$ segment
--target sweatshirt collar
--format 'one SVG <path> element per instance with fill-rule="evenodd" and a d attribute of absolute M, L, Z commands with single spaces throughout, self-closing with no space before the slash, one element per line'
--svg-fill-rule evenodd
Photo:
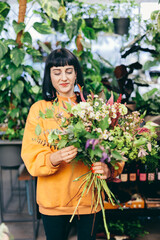
<path fill-rule="evenodd" d="M 68 102 L 72 102 L 76 103 L 77 98 L 75 93 L 74 95 L 70 97 L 66 97 L 62 96 L 57 93 L 56 92 L 58 100 L 60 103 L 61 101 Z"/>

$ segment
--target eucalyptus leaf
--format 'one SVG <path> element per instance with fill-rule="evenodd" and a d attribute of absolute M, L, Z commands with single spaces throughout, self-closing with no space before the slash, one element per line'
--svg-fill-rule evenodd
<path fill-rule="evenodd" d="M 35 129 L 35 133 L 38 137 L 41 133 L 41 127 L 38 123 Z"/>
<path fill-rule="evenodd" d="M 53 118 L 54 114 L 53 116 L 53 111 L 51 109 L 47 109 L 46 112 L 45 116 L 47 117 L 45 118 Z"/>
<path fill-rule="evenodd" d="M 23 61 L 25 56 L 24 50 L 16 48 L 13 48 L 11 51 L 10 56 L 13 62 L 17 67 L 21 64 L 22 64 Z"/>
<path fill-rule="evenodd" d="M 61 149 L 65 147 L 68 141 L 69 140 L 61 139 L 58 143 L 57 145 L 58 149 Z"/>
<path fill-rule="evenodd" d="M 34 29 L 38 32 L 42 34 L 53 34 L 54 32 L 51 27 L 47 24 L 45 23 L 35 22 L 33 26 Z"/>
<path fill-rule="evenodd" d="M 16 34 L 17 34 L 22 30 L 24 30 L 25 26 L 25 25 L 22 21 L 21 23 L 17 23 L 14 19 L 12 25 L 13 23 L 13 27 Z"/>

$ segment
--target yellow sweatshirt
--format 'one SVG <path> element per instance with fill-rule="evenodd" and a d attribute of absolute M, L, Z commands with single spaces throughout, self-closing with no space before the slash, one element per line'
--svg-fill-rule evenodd
<path fill-rule="evenodd" d="M 78 201 L 79 193 L 83 190 L 80 188 L 81 180 L 73 182 L 74 179 L 89 171 L 88 167 L 80 161 L 74 163 L 74 161 L 68 164 L 64 162 L 55 167 L 51 163 L 49 158 L 51 153 L 56 150 L 50 148 L 45 142 L 47 143 L 47 138 L 49 130 L 54 129 L 59 129 L 58 123 L 53 119 L 45 119 L 39 118 L 39 113 L 40 109 L 44 114 L 46 109 L 52 107 L 52 102 L 42 100 L 33 104 L 28 115 L 23 138 L 21 155 L 24 162 L 30 174 L 38 178 L 37 185 L 37 202 L 39 206 L 39 210 L 42 214 L 49 215 L 72 215 L 74 211 Z M 78 208 L 78 212 L 75 214 L 90 214 L 92 210 L 91 205 L 92 199 L 91 190 L 85 195 L 84 195 Z M 62 113 L 67 117 L 67 113 L 62 109 L 63 105 L 62 102 L 69 101 L 76 103 L 76 96 L 74 96 L 69 99 L 58 95 L 58 99 L 59 105 L 54 107 L 57 114 Z M 37 136 L 35 133 L 35 129 L 38 123 L 41 127 L 42 131 L 39 137 L 40 141 L 36 140 Z M 115 172 L 114 176 L 120 174 L 123 168 L 123 164 L 118 163 L 119 169 Z M 97 212 L 101 209 L 98 205 Z"/>

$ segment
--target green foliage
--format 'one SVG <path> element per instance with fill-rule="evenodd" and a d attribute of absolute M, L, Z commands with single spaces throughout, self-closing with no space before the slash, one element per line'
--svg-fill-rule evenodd
<path fill-rule="evenodd" d="M 17 23 L 14 19 L 11 26 L 17 35 L 22 30 L 22 44 L 23 45 L 19 46 L 15 39 L 9 38 L 10 39 L 1 38 L 0 43 L 0 76 L 1 74 L 0 83 L 0 102 L 1 106 L 0 117 L 0 127 L 2 131 L 4 127 L 7 129 L 2 136 L 3 139 L 22 139 L 25 123 L 28 113 L 30 106 L 36 101 L 40 98 L 40 73 L 31 66 L 26 65 L 25 58 L 31 56 L 40 56 L 41 54 L 38 50 L 34 49 L 32 45 L 32 37 L 29 32 L 25 32 L 26 27 L 25 23 Z M 8 21 L 8 14 L 10 10 L 10 6 L 4 2 L 0 2 L 0 29 L 3 34 L 3 32 L 7 33 L 8 29 L 4 27 L 6 26 Z"/>
<path fill-rule="evenodd" d="M 142 95 L 141 96 L 137 89 L 136 94 L 136 96 L 132 98 L 136 103 L 136 109 L 140 111 L 141 113 L 145 113 L 143 112 L 146 111 L 146 115 L 159 115 L 160 113 L 160 92 L 157 88 L 153 88 L 153 89 L 147 92 Z"/>
<path fill-rule="evenodd" d="M 144 237 L 144 236 L 149 233 L 145 230 L 144 224 L 142 224 L 140 220 L 138 218 L 134 219 L 125 220 L 122 218 L 123 219 L 111 220 L 108 222 L 108 226 L 109 230 L 112 235 L 122 236 L 125 235 L 129 237 L 131 238 L 129 239 L 134 239 L 138 237 Z M 104 232 L 104 228 L 102 223 L 100 223 L 98 227 L 98 232 Z"/>

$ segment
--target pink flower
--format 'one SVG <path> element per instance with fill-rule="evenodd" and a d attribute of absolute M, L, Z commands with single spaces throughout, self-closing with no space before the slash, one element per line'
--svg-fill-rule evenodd
<path fill-rule="evenodd" d="M 142 148 L 139 150 L 138 157 L 143 157 L 149 154 Z"/>

